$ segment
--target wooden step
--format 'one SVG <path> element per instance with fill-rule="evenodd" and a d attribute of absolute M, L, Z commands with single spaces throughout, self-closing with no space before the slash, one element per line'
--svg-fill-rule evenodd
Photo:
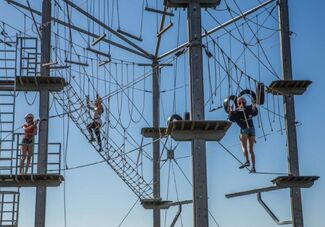
<path fill-rule="evenodd" d="M 196 121 L 190 120 L 177 120 L 171 121 L 168 125 L 167 131 L 166 133 L 171 135 L 172 138 L 177 141 L 190 141 L 196 139 L 200 139 L 208 141 L 220 141 L 224 136 L 232 123 L 230 121 L 222 120 L 194 120 Z"/>
<path fill-rule="evenodd" d="M 67 85 L 63 77 L 53 77 L 31 76 L 20 76 L 15 78 L 15 80 L 0 80 L 0 91 L 36 91 L 44 90 L 55 91 L 61 91 Z"/>
<path fill-rule="evenodd" d="M 61 175 L 55 174 L 23 174 L 19 175 L 0 175 L 0 187 L 32 187 L 41 186 L 54 187 L 59 186 L 64 179 L 65 178 Z"/>
<path fill-rule="evenodd" d="M 319 178 L 319 176 L 280 176 L 276 178 L 271 181 L 278 186 L 283 187 L 292 187 L 307 188 L 311 187 L 314 183 L 314 181 L 318 180 Z"/>
<path fill-rule="evenodd" d="M 313 81 L 307 80 L 276 80 L 278 81 L 273 81 L 268 87 L 266 91 L 275 95 L 301 95 L 305 92 L 308 87 L 312 82 Z"/>

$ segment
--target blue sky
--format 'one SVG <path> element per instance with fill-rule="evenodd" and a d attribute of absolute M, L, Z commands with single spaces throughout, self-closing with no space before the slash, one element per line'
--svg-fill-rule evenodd
<path fill-rule="evenodd" d="M 322 226 L 325 222 L 323 212 L 325 208 L 324 183 L 323 179 L 325 156 L 322 142 L 325 138 L 323 130 L 325 124 L 322 120 L 324 111 L 322 94 L 325 81 L 322 68 L 325 58 L 325 32 L 323 28 L 325 2 L 320 0 L 313 0 L 308 4 L 301 0 L 289 0 L 290 26 L 294 34 L 291 39 L 292 51 L 293 75 L 295 79 L 308 79 L 314 81 L 304 95 L 296 97 L 296 119 L 303 124 L 297 128 L 300 170 L 301 175 L 317 175 L 321 177 L 312 188 L 302 190 L 304 218 L 305 226 L 312 227 Z M 64 226 L 64 190 L 66 197 L 66 214 L 67 226 L 118 226 L 137 198 L 107 164 L 103 163 L 89 167 L 73 170 L 67 170 L 65 174 L 66 180 L 59 188 L 48 188 L 46 226 L 50 227 Z M 227 200 L 224 195 L 228 193 L 270 186 L 270 181 L 277 175 L 251 175 L 244 171 L 238 170 L 238 163 L 215 142 L 208 142 L 207 147 L 208 195 L 210 211 L 222 227 L 270 227 L 276 225 L 258 203 L 255 195 Z M 188 100 L 186 55 L 182 55 L 174 67 L 162 70 L 161 90 L 167 90 L 162 95 L 160 120 L 163 127 L 168 116 L 174 112 L 181 114 L 189 108 Z M 266 139 L 258 139 L 255 149 L 257 158 L 257 169 L 261 171 L 286 173 L 287 169 L 285 136 L 271 131 L 281 129 L 277 116 L 275 122 L 269 125 L 266 111 L 261 110 L 262 118 L 266 133 L 273 133 Z M 67 155 L 67 165 L 71 167 L 102 160 L 74 124 L 70 122 L 68 149 L 65 151 Z M 175 164 L 170 164 L 171 177 L 168 181 L 168 161 L 162 170 L 162 197 L 177 200 L 177 194 L 181 200 L 191 199 L 191 186 Z M 134 7 L 128 7 L 128 1 L 120 0 L 120 27 L 134 34 L 140 34 L 141 8 L 142 1 L 135 1 Z M 186 12 L 181 10 L 180 15 L 177 10 L 173 19 L 174 26 L 162 41 L 161 54 L 186 41 Z M 288 189 L 263 194 L 264 199 L 281 221 L 290 219 L 290 203 Z M 19 224 L 24 227 L 34 226 L 35 188 L 20 188 L 21 195 Z M 139 91 L 142 89 L 151 90 L 151 76 L 137 84 L 134 101 L 140 110 L 144 105 L 144 116 L 151 123 L 151 93 Z M 143 43 L 138 44 L 150 52 L 155 51 L 156 17 L 145 11 L 143 25 Z M 152 211 L 146 210 L 138 203 L 121 226 L 129 227 L 138 226 L 152 226 Z M 251 75 L 267 84 L 274 79 L 266 69 L 259 65 L 251 54 L 247 53 L 247 62 L 241 57 L 238 62 L 239 67 L 246 65 L 247 74 Z M 23 30 L 24 18 L 16 9 L 1 0 L 0 7 L 0 20 Z M 242 49 L 241 44 L 226 34 L 224 30 L 212 37 L 220 37 L 220 44 L 227 54 L 235 58 Z M 278 34 L 274 34 L 264 44 L 277 75 L 280 75 Z M 176 158 L 186 157 L 176 161 L 191 181 L 191 161 L 188 142 L 179 145 L 176 151 Z M 23 116 L 27 110 L 37 116 L 38 96 L 34 105 L 28 106 L 23 93 L 17 97 L 16 110 L 16 126 L 21 125 Z M 59 118 L 54 118 L 50 123 L 50 141 L 64 143 L 63 139 L 68 122 Z M 238 157 L 242 159 L 240 148 L 238 144 L 238 128 L 234 124 L 221 142 L 226 146 Z M 111 112 L 116 115 L 121 112 L 123 124 L 127 124 L 129 117 L 127 113 L 127 98 L 120 95 L 118 100 L 115 95 L 111 102 Z M 214 103 L 206 103 L 206 119 L 226 119 L 226 113 L 222 110 L 209 113 L 209 109 L 220 104 L 220 96 L 213 96 Z M 123 67 L 111 64 L 109 69 L 117 80 L 123 84 L 127 83 L 125 73 L 131 71 L 132 65 Z M 113 58 L 136 62 L 149 62 L 144 59 L 112 47 L 111 53 Z M 192 205 L 183 206 L 182 221 L 177 222 L 177 226 L 192 226 Z M 128 130 L 138 142 L 141 140 L 140 129 L 147 126 L 145 121 L 141 120 L 139 124 L 132 124 Z M 203 10 L 203 27 L 207 30 L 217 26 L 217 22 Z M 205 100 L 209 99 L 209 76 L 206 56 L 204 56 Z M 173 208 L 166 213 L 162 211 L 162 226 L 168 226 L 177 210 Z M 87 21 L 77 13 L 72 14 L 74 24 L 87 28 Z M 224 11 L 209 11 L 221 22 L 226 21 L 229 16 Z M 108 80 L 111 74 L 100 70 L 98 74 L 89 67 L 86 72 Z M 94 80 L 101 93 L 105 93 L 107 82 Z M 241 9 L 246 10 L 256 5 L 258 1 L 240 4 Z M 227 84 L 223 82 L 220 93 L 222 99 L 228 95 Z M 151 71 L 147 68 L 135 67 L 135 75 L 140 77 L 144 71 Z M 147 180 L 151 177 L 149 160 L 144 170 Z M 112 137 L 119 145 L 123 142 L 112 128 Z M 74 40 L 84 46 L 83 41 L 79 34 L 73 33 Z M 115 29 L 119 26 L 117 13 L 115 11 L 113 25 Z M 168 92 L 174 85 L 175 74 L 177 90 L 173 99 L 173 92 Z M 270 19 L 265 26 L 276 28 L 275 20 Z M 40 9 L 40 1 L 30 1 L 33 7 Z M 99 34 L 103 32 L 99 27 L 89 28 Z M 246 36 L 250 38 L 249 27 L 243 27 Z M 261 36 L 273 33 L 261 28 Z M 257 136 L 263 136 L 262 128 L 257 127 Z M 121 99 L 125 100 L 121 110 L 117 110 Z M 180 24 L 179 41 L 177 41 L 177 24 Z M 31 101 L 35 94 L 28 93 L 26 98 Z M 167 144 L 171 147 L 178 144 L 169 140 Z M 111 90 L 119 88 L 112 81 Z M 148 1 L 150 6 L 155 7 L 155 1 Z M 62 29 L 59 34 L 66 35 L 67 30 Z M 27 24 L 27 30 L 32 28 L 30 20 Z M 210 227 L 216 225 L 210 217 Z M 108 50 L 107 46 L 101 44 L 102 50 Z M 61 40 L 61 49 L 67 44 Z M 211 73 L 213 83 L 217 77 Z M 213 48 L 210 42 L 208 47 L 211 52 Z M 65 56 L 63 52 L 59 52 L 59 57 Z M 235 90 L 236 86 L 232 84 L 231 91 Z M 237 76 L 234 69 L 231 76 Z M 50 115 L 56 114 L 52 108 Z M 214 62 L 210 59 L 212 70 Z M 141 102 L 144 94 L 145 103 Z M 169 191 L 166 189 L 170 181 Z M 234 37 L 239 35 L 234 31 Z M 256 118 L 255 125 L 259 125 Z M 264 18 L 261 14 L 260 21 Z M 150 153 L 150 148 L 145 150 Z"/>

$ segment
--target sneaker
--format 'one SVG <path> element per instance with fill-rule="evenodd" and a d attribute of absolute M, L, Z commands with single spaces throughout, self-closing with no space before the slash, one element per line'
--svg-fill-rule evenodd
<path fill-rule="evenodd" d="M 238 168 L 242 169 L 246 167 L 250 166 L 250 162 L 248 161 L 247 161 Z"/>
<path fill-rule="evenodd" d="M 249 173 L 256 173 L 256 171 L 255 167 L 252 167 Z"/>

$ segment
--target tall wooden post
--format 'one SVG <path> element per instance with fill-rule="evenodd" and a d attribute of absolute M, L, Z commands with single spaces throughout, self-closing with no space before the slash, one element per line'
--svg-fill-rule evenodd
<path fill-rule="evenodd" d="M 200 1 L 189 1 L 188 6 L 188 37 L 190 45 L 189 50 L 190 97 L 190 112 L 191 120 L 204 120 L 204 101 L 203 78 L 202 55 L 201 23 L 201 10 Z M 193 176 L 193 205 L 194 227 L 208 227 L 208 212 L 207 189 L 206 153 L 206 146 L 204 140 L 196 139 L 192 141 L 192 154 Z"/>
<path fill-rule="evenodd" d="M 47 163 L 48 141 L 48 125 L 49 99 L 49 94 L 48 90 L 41 90 L 40 95 L 39 116 L 42 120 L 40 121 L 39 130 L 38 158 L 37 171 L 38 174 L 46 174 L 47 170 Z M 43 0 L 42 7 L 41 43 L 41 76 L 50 76 L 49 68 L 43 67 L 43 64 L 50 62 L 51 38 L 51 0 Z M 35 227 L 45 227 L 46 205 L 46 192 L 47 190 L 45 186 L 38 186 L 36 190 L 36 197 L 35 220 Z"/>
<path fill-rule="evenodd" d="M 153 116 L 153 128 L 155 129 L 159 129 L 160 125 L 159 119 L 160 117 L 160 110 L 159 106 L 160 98 L 160 89 L 159 82 L 160 74 L 158 62 L 154 61 L 152 67 L 153 72 L 152 77 L 152 97 L 153 113 L 152 118 Z M 160 199 L 160 151 L 159 136 L 157 137 L 153 137 L 153 191 L 153 195 L 154 199 Z M 153 211 L 153 227 L 160 227 L 160 209 L 158 208 L 154 208 Z"/>
<path fill-rule="evenodd" d="M 295 115 L 294 96 L 284 96 L 284 107 L 287 142 L 288 168 L 288 174 L 295 176 L 299 176 L 299 170 L 298 151 L 296 130 L 295 123 Z M 289 23 L 288 0 L 280 0 L 279 9 L 280 29 L 281 51 L 281 57 L 283 80 L 292 80 L 292 68 L 291 55 L 290 36 Z M 291 206 L 293 227 L 303 227 L 303 215 L 302 208 L 301 193 L 300 188 L 290 188 Z"/>

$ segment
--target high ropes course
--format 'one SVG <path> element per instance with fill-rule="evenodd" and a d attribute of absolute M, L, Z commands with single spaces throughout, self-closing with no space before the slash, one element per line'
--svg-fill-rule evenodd
<path fill-rule="evenodd" d="M 128 0 L 52 0 L 51 19 L 45 24 L 41 22 L 42 11 L 40 4 L 30 1 L 5 0 L 24 18 L 19 26 L 0 19 L 0 40 L 1 76 L 0 86 L 2 102 L 0 107 L 1 167 L 1 185 L 7 187 L 58 186 L 64 179 L 60 171 L 83 168 L 101 163 L 107 163 L 136 196 L 145 208 L 155 210 L 165 209 L 164 226 L 168 225 L 167 212 L 170 206 L 179 206 L 178 212 L 171 222 L 171 226 L 183 225 L 181 205 L 191 204 L 193 199 L 181 197 L 179 178 L 192 189 L 194 183 L 189 174 L 189 168 L 181 161 L 193 158 L 190 147 L 181 142 L 198 140 L 211 141 L 242 166 L 242 158 L 232 148 L 233 141 L 227 145 L 222 140 L 232 123 L 227 119 L 229 108 L 236 108 L 239 97 L 245 97 L 248 105 L 257 104 L 257 141 L 263 143 L 275 143 L 270 136 L 278 133 L 286 141 L 287 117 L 282 103 L 289 97 L 303 94 L 312 81 L 307 80 L 283 80 L 281 71 L 279 7 L 281 0 L 255 0 L 244 3 L 236 0 L 204 1 L 201 24 L 203 75 L 203 111 L 206 117 L 201 121 L 190 120 L 191 104 L 191 83 L 188 78 L 190 56 L 193 40 L 188 40 L 186 25 L 186 1 L 162 1 L 140 0 L 132 1 L 132 7 L 126 7 Z M 47 143 L 58 148 L 55 165 L 47 168 L 47 172 L 38 174 L 36 167 L 41 161 L 36 150 L 33 155 L 30 173 L 23 175 L 18 174 L 18 164 L 21 157 L 19 146 L 23 135 L 16 132 L 22 129 L 16 125 L 15 114 L 18 110 L 17 102 L 24 102 L 31 108 L 40 98 L 40 90 L 50 91 L 49 116 L 39 120 L 61 122 L 69 118 L 103 160 L 69 168 L 66 163 L 61 165 L 61 160 L 66 159 L 69 128 L 62 133 L 67 136 L 61 152 L 61 143 Z M 277 224 L 289 224 L 293 221 L 280 222 L 259 196 L 263 192 L 293 187 L 297 188 L 310 187 L 318 177 L 289 175 L 280 171 L 266 171 L 258 167 L 256 175 L 278 176 L 274 181 L 275 186 L 226 195 L 227 198 L 250 194 L 258 194 L 259 201 Z M 102 106 L 102 111 L 99 116 L 101 122 L 94 140 L 89 135 L 89 124 L 94 117 L 92 108 L 99 100 Z M 41 60 L 42 32 L 50 23 L 50 61 Z M 19 190 L 15 192 L 2 192 L 1 196 L 11 196 L 13 216 L 6 221 L 12 226 L 17 226 Z M 165 192 L 160 192 L 160 173 L 163 182 L 167 187 Z M 209 209 L 210 218 L 216 226 L 221 226 Z M 45 79 L 41 74 L 46 69 L 51 77 Z M 133 205 L 119 226 L 120 227 L 134 207 Z M 151 114 L 155 107 L 160 113 Z M 294 128 L 302 123 L 294 121 Z M 156 146 L 158 155 L 151 150 Z"/>

